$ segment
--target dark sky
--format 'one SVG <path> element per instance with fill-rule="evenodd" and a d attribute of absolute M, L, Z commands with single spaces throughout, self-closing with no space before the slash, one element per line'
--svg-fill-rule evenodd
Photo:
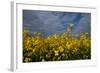
<path fill-rule="evenodd" d="M 76 33 L 89 32 L 90 34 L 91 24 L 91 14 L 89 13 L 80 13 L 70 12 L 66 12 L 50 11 L 44 11 L 28 10 L 23 10 L 23 28 L 27 30 L 29 30 L 30 33 L 35 32 L 40 32 L 44 33 L 42 34 L 46 36 L 48 35 L 51 35 L 55 33 L 61 34 L 61 33 L 65 32 L 67 27 L 71 24 L 74 24 L 74 26 L 72 30 L 72 33 Z"/>

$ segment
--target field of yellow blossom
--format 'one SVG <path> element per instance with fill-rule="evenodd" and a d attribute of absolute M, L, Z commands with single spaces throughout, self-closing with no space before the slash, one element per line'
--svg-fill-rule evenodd
<path fill-rule="evenodd" d="M 89 34 L 90 33 L 86 32 L 79 34 L 69 34 L 69 33 L 71 30 L 71 28 L 68 28 L 67 31 L 61 34 L 55 34 L 45 37 L 43 37 L 41 33 L 37 32 L 33 32 L 33 33 L 31 36 L 28 31 L 24 30 L 23 33 L 23 61 L 24 63 L 29 62 L 35 62 L 50 61 L 57 61 L 72 60 L 81 60 L 90 59 L 91 57 L 91 40 L 89 36 Z M 71 24 L 70 27 L 72 26 Z"/>

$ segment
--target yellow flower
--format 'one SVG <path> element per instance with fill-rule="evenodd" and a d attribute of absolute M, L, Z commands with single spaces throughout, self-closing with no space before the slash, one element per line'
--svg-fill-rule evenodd
<path fill-rule="evenodd" d="M 34 32 L 34 34 L 37 34 L 37 32 Z"/>
<path fill-rule="evenodd" d="M 62 55 L 63 56 L 65 56 L 64 52 Z"/>
<path fill-rule="evenodd" d="M 66 31 L 64 33 L 60 34 L 54 34 L 47 37 L 40 36 L 38 35 L 42 35 L 38 32 L 33 32 L 33 33 L 32 37 L 30 34 L 29 36 L 29 32 L 25 33 L 26 32 L 23 32 L 24 36 L 23 34 L 23 62 L 26 62 L 37 61 L 37 62 L 41 60 L 42 61 L 50 60 L 55 61 L 65 59 L 63 60 L 67 59 L 65 60 L 69 59 L 67 60 L 72 59 L 79 59 L 83 58 L 86 59 L 91 57 L 90 55 L 91 43 L 91 39 L 88 32 L 77 34 L 68 33 L 66 32 L 71 32 L 72 28 L 74 25 L 75 24 L 70 24 Z M 78 53 L 80 55 L 77 55 Z M 74 56 L 71 55 L 73 54 Z M 74 55 L 75 53 L 76 55 Z"/>
<path fill-rule="evenodd" d="M 39 32 L 36 34 L 41 35 L 41 33 Z"/>
<path fill-rule="evenodd" d="M 39 40 L 38 39 L 34 42 L 37 44 L 38 44 Z"/>
<path fill-rule="evenodd" d="M 57 50 L 53 51 L 55 52 L 55 56 L 58 56 L 59 55 Z"/>
<path fill-rule="evenodd" d="M 69 26 L 67 29 L 67 32 L 71 32 L 71 28 Z"/>
<path fill-rule="evenodd" d="M 46 59 L 42 59 L 42 62 L 46 61 L 44 60 Z"/>
<path fill-rule="evenodd" d="M 58 51 L 63 52 L 64 50 L 62 46 L 61 46 L 57 48 L 60 50 Z"/>
<path fill-rule="evenodd" d="M 70 24 L 70 27 L 73 27 L 74 25 L 75 24 Z"/>
<path fill-rule="evenodd" d="M 84 33 L 87 35 L 90 33 L 86 32 Z"/>
<path fill-rule="evenodd" d="M 31 50 L 34 52 L 35 52 L 35 49 Z"/>
<path fill-rule="evenodd" d="M 71 49 L 72 45 L 72 43 L 67 43 L 66 45 L 67 49 Z"/>
<path fill-rule="evenodd" d="M 57 37 L 57 34 L 54 34 L 54 38 L 57 39 L 58 35 Z"/>
<path fill-rule="evenodd" d="M 23 61 L 27 62 L 31 61 L 31 58 L 25 58 L 25 60 Z"/>
<path fill-rule="evenodd" d="M 50 55 L 48 54 L 46 54 L 46 58 L 49 59 L 50 57 Z"/>
<path fill-rule="evenodd" d="M 40 56 L 40 59 L 45 58 L 42 56 Z"/>

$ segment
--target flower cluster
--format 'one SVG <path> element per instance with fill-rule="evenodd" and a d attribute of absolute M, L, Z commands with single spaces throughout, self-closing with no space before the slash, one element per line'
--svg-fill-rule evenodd
<path fill-rule="evenodd" d="M 70 24 L 70 25 L 67 29 L 67 31 L 61 34 L 55 34 L 47 37 L 43 37 L 41 33 L 37 32 L 33 32 L 33 33 L 31 36 L 28 31 L 24 30 L 23 35 L 23 62 L 34 62 L 49 61 L 56 61 L 71 60 L 89 59 L 91 58 L 91 39 L 88 37 L 90 36 L 88 32 L 83 33 L 79 34 L 70 34 L 71 31 L 73 26 L 74 26 L 74 24 Z"/>
<path fill-rule="evenodd" d="M 88 33 L 76 34 L 67 34 L 67 32 L 66 32 L 62 34 L 55 34 L 51 36 L 45 37 L 42 36 L 41 33 L 37 32 L 33 32 L 33 35 L 28 35 L 30 34 L 26 31 L 24 31 L 23 34 L 23 62 L 34 62 L 49 61 L 55 61 L 70 60 L 75 60 L 86 59 L 90 59 L 91 57 L 91 49 L 90 45 L 91 47 L 90 39 Z"/>

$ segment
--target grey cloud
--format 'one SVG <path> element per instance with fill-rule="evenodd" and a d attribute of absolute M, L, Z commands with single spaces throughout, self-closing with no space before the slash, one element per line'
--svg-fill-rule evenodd
<path fill-rule="evenodd" d="M 78 24 L 75 28 L 73 32 L 74 33 L 76 33 L 89 32 L 90 34 L 91 30 L 91 14 L 83 14 L 83 16 L 81 20 L 80 20 Z"/>
<path fill-rule="evenodd" d="M 67 12 L 69 13 L 64 12 L 60 12 L 46 11 L 38 11 L 28 10 L 24 10 L 23 13 L 23 24 L 24 28 L 26 28 L 31 32 L 29 33 L 34 32 L 43 32 L 44 35 L 50 35 L 54 33 L 59 33 L 59 34 L 64 32 L 65 30 L 66 32 L 67 25 L 71 23 L 71 22 L 76 23 L 76 21 L 74 21 L 77 16 L 79 13 L 71 13 Z M 73 31 L 73 33 L 79 33 L 81 31 L 89 31 L 90 29 L 90 15 L 86 14 L 85 15 L 84 13 L 82 18 L 78 23 L 78 27 L 77 25 Z"/>

